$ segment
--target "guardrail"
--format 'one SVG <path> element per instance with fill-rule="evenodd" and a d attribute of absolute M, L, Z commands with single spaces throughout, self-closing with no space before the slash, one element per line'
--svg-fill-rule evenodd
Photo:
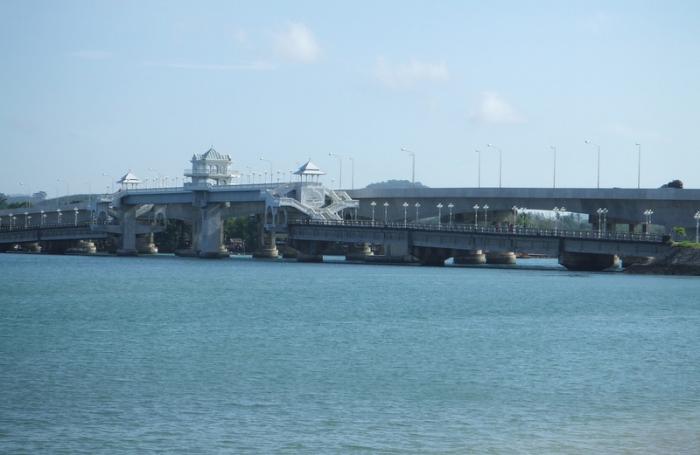
<path fill-rule="evenodd" d="M 506 228 L 495 226 L 481 226 L 457 224 L 438 224 L 416 223 L 389 222 L 342 220 L 338 221 L 330 220 L 306 220 L 289 224 L 294 225 L 340 226 L 345 227 L 399 229 L 417 231 L 465 233 L 482 234 L 531 236 L 575 239 L 621 240 L 654 243 L 663 243 L 667 240 L 667 236 L 652 234 L 644 234 L 609 232 L 587 231 L 576 231 L 557 229 L 541 229 L 518 226 L 510 226 Z"/>

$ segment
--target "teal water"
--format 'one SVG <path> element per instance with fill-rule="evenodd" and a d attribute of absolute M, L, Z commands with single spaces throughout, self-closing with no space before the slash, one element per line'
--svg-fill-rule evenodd
<path fill-rule="evenodd" d="M 170 257 L 116 258 L 0 254 L 0 453 L 310 453 L 700 453 L 700 280 L 696 278 L 629 276 L 618 273 L 571 273 L 559 270 L 514 270 L 272 262 L 238 259 L 211 261 Z"/>

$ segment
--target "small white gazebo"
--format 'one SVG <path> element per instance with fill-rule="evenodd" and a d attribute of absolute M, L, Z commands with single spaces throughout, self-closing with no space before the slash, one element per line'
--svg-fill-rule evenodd
<path fill-rule="evenodd" d="M 116 183 L 120 184 L 122 189 L 133 189 L 143 181 L 133 174 L 130 169 L 126 174 L 119 179 Z"/>
<path fill-rule="evenodd" d="M 322 170 L 309 159 L 306 163 L 301 166 L 294 174 L 299 176 L 300 181 L 310 181 L 308 180 L 314 181 L 318 182 L 320 176 L 326 174 Z"/>

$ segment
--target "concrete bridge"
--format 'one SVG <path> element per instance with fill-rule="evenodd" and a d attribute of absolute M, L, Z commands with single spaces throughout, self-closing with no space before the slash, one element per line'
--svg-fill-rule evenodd
<path fill-rule="evenodd" d="M 437 188 L 381 189 L 366 188 L 346 191 L 352 198 L 358 200 L 360 208 L 358 216 L 363 219 L 371 219 L 371 201 L 376 203 L 375 220 L 384 221 L 384 203 L 388 202 L 388 221 L 404 221 L 404 202 L 408 203 L 407 218 L 411 221 L 418 221 L 439 216 L 437 204 L 443 204 L 442 221 L 449 219 L 447 204 L 452 203 L 454 218 L 467 223 L 473 222 L 475 213 L 473 207 L 476 203 L 481 207 L 488 205 L 488 219 L 494 221 L 506 221 L 511 215 L 513 206 L 535 210 L 551 210 L 555 207 L 566 207 L 568 212 L 587 214 L 596 231 L 598 221 L 597 210 L 602 207 L 608 210 L 606 217 L 607 230 L 611 230 L 614 224 L 628 224 L 628 232 L 641 230 L 640 226 L 645 222 L 644 211 L 649 209 L 653 211 L 652 224 L 664 226 L 668 234 L 674 226 L 683 226 L 689 231 L 695 227 L 693 216 L 700 208 L 700 189 L 678 189 L 674 188 L 642 189 L 532 188 Z M 481 208 L 478 212 L 479 220 L 483 221 L 485 212 Z M 416 202 L 420 205 L 416 219 Z"/>
<path fill-rule="evenodd" d="M 342 243 L 354 247 L 365 245 L 382 245 L 385 254 L 380 257 L 370 257 L 369 251 L 365 247 L 366 261 L 400 263 L 417 261 L 426 265 L 443 265 L 447 258 L 455 258 L 455 263 L 470 264 L 484 263 L 490 254 L 494 263 L 515 263 L 515 253 L 542 254 L 552 257 L 558 257 L 561 264 L 572 270 L 602 270 L 616 265 L 618 257 L 637 258 L 652 257 L 666 254 L 671 247 L 662 236 L 608 232 L 550 230 L 525 228 L 503 229 L 496 227 L 478 227 L 471 225 L 448 225 L 391 223 L 383 224 L 359 221 L 309 221 L 300 223 L 292 223 L 289 227 L 289 243 L 299 251 L 301 260 L 320 261 L 322 253 L 332 244 Z"/>

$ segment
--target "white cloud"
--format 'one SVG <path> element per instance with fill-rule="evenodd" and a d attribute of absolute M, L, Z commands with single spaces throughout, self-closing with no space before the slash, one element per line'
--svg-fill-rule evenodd
<path fill-rule="evenodd" d="M 433 82 L 442 82 L 449 79 L 449 71 L 445 62 L 431 63 L 412 59 L 407 63 L 392 64 L 388 62 L 383 58 L 378 58 L 375 69 L 375 75 L 380 82 L 392 88 L 407 88 L 424 81 Z"/>
<path fill-rule="evenodd" d="M 268 71 L 277 69 L 274 65 L 268 62 L 260 61 L 255 61 L 255 62 L 236 64 L 209 64 L 185 62 L 144 62 L 146 66 L 162 67 L 166 68 L 192 70 L 217 71 Z"/>
<path fill-rule="evenodd" d="M 481 123 L 502 124 L 512 124 L 523 123 L 526 119 L 509 103 L 501 96 L 497 93 L 493 92 L 482 92 L 480 104 L 477 111 L 472 116 L 473 120 Z"/>
<path fill-rule="evenodd" d="M 74 51 L 69 53 L 70 56 L 81 59 L 88 60 L 105 60 L 111 58 L 112 54 L 110 52 L 102 50 L 80 50 Z"/>
<path fill-rule="evenodd" d="M 275 41 L 277 51 L 285 58 L 294 61 L 305 63 L 310 63 L 315 61 L 321 56 L 321 48 L 313 34 L 309 28 L 303 24 L 299 23 L 290 23 L 285 30 L 276 34 Z"/>

